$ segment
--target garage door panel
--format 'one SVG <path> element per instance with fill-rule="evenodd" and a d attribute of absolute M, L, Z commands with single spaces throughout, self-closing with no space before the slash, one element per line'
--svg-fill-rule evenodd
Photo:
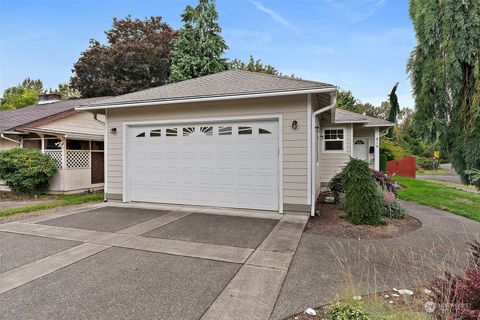
<path fill-rule="evenodd" d="M 190 204 L 274 210 L 278 210 L 278 123 L 274 121 L 260 121 L 247 123 L 204 124 L 156 126 L 128 129 L 127 150 L 127 173 L 129 181 L 128 199 L 132 201 Z M 167 129 L 171 133 L 177 131 L 179 136 L 165 136 Z M 155 136 L 150 136 L 153 129 L 157 132 Z"/>

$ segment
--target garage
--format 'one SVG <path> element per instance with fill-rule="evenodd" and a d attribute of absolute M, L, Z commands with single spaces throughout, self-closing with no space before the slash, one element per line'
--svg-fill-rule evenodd
<path fill-rule="evenodd" d="M 125 201 L 133 201 L 241 208 L 271 210 L 279 211 L 279 134 L 278 119 L 265 121 L 188 123 L 133 126 L 126 126 L 125 155 L 125 174 L 127 182 L 125 186 Z"/>

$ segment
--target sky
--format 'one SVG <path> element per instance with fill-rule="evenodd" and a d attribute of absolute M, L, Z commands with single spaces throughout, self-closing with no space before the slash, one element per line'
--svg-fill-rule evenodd
<path fill-rule="evenodd" d="M 393 85 L 400 82 L 397 92 L 401 107 L 414 107 L 410 84 L 406 71 L 407 59 L 416 41 L 408 14 L 408 0 L 216 0 L 222 34 L 229 47 L 226 58 L 247 60 L 250 55 L 272 65 L 284 74 L 293 74 L 304 79 L 326 82 L 350 91 L 362 101 L 377 105 L 386 100 Z M 88 47 L 90 38 L 105 43 L 104 31 L 110 28 L 114 17 L 120 18 L 130 15 L 134 18 L 143 18 L 149 16 L 160 16 L 174 28 L 182 28 L 181 15 L 186 5 L 196 5 L 197 0 L 0 0 L 0 91 L 20 83 L 24 78 L 41 79 L 45 88 L 56 88 L 59 83 L 68 82 L 73 65 Z"/>

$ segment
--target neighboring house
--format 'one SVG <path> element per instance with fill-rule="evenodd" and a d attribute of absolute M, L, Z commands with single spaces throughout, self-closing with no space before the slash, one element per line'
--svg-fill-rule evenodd
<path fill-rule="evenodd" d="M 57 94 L 44 94 L 38 104 L 16 110 L 0 112 L 0 151 L 18 147 L 25 148 L 36 148 L 49 155 L 57 162 L 59 171 L 52 181 L 49 188 L 49 193 L 70 193 L 79 192 L 91 189 L 103 189 L 104 175 L 104 115 L 97 116 L 89 112 L 76 111 L 74 107 L 100 101 L 105 98 L 77 99 L 60 101 Z M 6 189 L 5 185 L 0 184 L 0 189 Z"/>
<path fill-rule="evenodd" d="M 292 211 L 313 212 L 314 203 L 322 185 L 327 183 L 334 174 L 340 171 L 351 155 L 367 160 L 372 168 L 379 168 L 379 137 L 393 123 L 335 109 L 337 87 L 329 84 L 236 70 L 232 70 L 111 98 L 78 109 L 84 111 L 103 112 L 107 118 L 106 147 L 107 153 L 106 198 L 130 202 L 137 201 L 270 210 L 281 212 Z"/>

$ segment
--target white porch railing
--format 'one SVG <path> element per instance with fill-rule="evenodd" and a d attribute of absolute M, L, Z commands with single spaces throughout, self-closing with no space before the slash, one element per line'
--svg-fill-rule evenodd
<path fill-rule="evenodd" d="M 91 156 L 90 158 L 91 150 L 66 150 L 66 169 L 87 169 L 91 167 Z M 63 150 L 44 150 L 44 153 L 50 155 L 56 162 L 59 169 L 63 168 Z"/>

